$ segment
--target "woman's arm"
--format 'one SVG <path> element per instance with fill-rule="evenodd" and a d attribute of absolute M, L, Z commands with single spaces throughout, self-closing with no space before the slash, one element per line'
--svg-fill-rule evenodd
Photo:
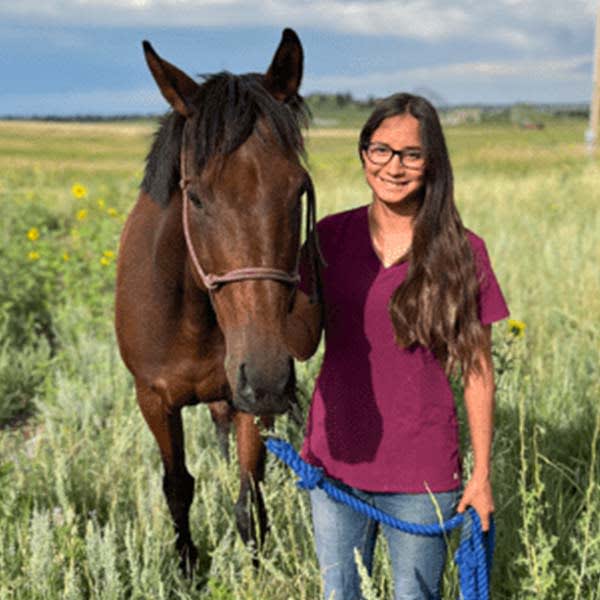
<path fill-rule="evenodd" d="M 464 396 L 474 460 L 474 466 L 472 475 L 465 488 L 464 493 L 458 507 L 458 512 L 464 512 L 468 506 L 472 506 L 481 518 L 483 531 L 488 531 L 490 514 L 494 512 L 494 505 L 490 478 L 491 472 L 491 452 L 493 433 L 494 392 L 494 377 L 491 353 L 491 324 L 485 327 L 486 333 L 486 345 L 482 351 L 481 360 L 482 372 L 478 374 L 472 373 L 465 383 Z"/>
<path fill-rule="evenodd" d="M 319 344 L 322 328 L 322 306 L 318 303 L 311 303 L 309 298 L 305 293 L 298 289 L 295 294 L 292 309 L 287 315 L 285 327 L 285 341 L 289 353 L 297 360 L 304 361 L 311 357 L 315 352 Z"/>

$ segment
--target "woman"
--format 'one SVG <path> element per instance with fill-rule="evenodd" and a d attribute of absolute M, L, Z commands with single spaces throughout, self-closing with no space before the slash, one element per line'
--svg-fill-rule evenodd
<path fill-rule="evenodd" d="M 443 519 L 474 506 L 486 531 L 494 508 L 490 478 L 494 386 L 491 356 L 491 323 L 509 315 L 482 240 L 463 226 L 453 199 L 453 178 L 446 145 L 436 110 L 426 99 L 408 94 L 396 94 L 379 103 L 361 131 L 358 150 L 372 198 L 371 204 L 326 217 L 317 226 L 324 261 L 322 304 L 311 304 L 307 294 L 311 287 L 310 269 L 301 262 L 302 278 L 290 316 L 286 335 L 292 354 L 302 361 L 313 354 L 325 329 L 325 357 L 315 388 L 301 455 L 347 491 L 402 520 L 424 523 L 439 522 L 439 510 Z M 320 488 L 310 492 L 317 553 L 324 581 L 324 597 L 348 600 L 362 597 L 354 558 L 355 547 L 370 572 L 377 530 L 376 523 L 331 500 Z M 438 599 L 446 551 L 444 539 L 412 536 L 381 525 L 390 549 L 396 599 Z M 458 431 L 454 401 L 448 376 L 458 368 L 462 369 L 474 465 L 472 475 L 462 492 Z"/>

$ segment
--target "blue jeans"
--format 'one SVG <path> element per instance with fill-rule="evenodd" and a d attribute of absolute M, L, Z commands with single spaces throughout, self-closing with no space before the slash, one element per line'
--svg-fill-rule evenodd
<path fill-rule="evenodd" d="M 346 505 L 334 501 L 322 489 L 316 488 L 310 492 L 316 549 L 323 580 L 324 599 L 329 600 L 358 600 L 363 598 L 360 589 L 360 579 L 354 557 L 354 548 L 358 549 L 364 564 L 371 575 L 373 556 L 378 529 L 382 530 L 388 544 L 394 581 L 394 600 L 436 600 L 440 598 L 440 587 L 446 556 L 446 543 L 443 537 L 428 537 L 406 534 L 361 515 Z M 375 507 L 401 520 L 417 523 L 436 523 L 440 521 L 435 504 L 428 494 L 374 493 L 361 491 L 336 481 L 331 482 Z M 460 490 L 433 494 L 444 521 L 453 516 L 461 494 Z"/>

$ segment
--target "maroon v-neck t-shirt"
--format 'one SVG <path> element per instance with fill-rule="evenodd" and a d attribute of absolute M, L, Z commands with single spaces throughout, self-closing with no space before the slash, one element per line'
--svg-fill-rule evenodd
<path fill-rule="evenodd" d="M 394 291 L 405 279 L 408 268 L 407 262 L 385 268 L 373 249 L 369 228 L 367 205 L 323 218 L 318 224 L 320 245 L 327 266 L 323 270 L 325 352 L 320 373 L 316 381 L 301 455 L 311 464 L 323 468 L 327 475 L 364 491 L 416 493 L 451 491 L 461 486 L 461 466 L 455 404 L 450 384 L 442 368 L 431 352 L 424 347 L 408 350 L 397 347 L 388 310 L 388 303 Z M 483 325 L 506 318 L 509 311 L 491 266 L 483 240 L 468 230 L 467 235 L 473 250 L 480 282 L 479 313 Z M 311 288 L 309 266 L 301 261 L 301 290 L 308 294 Z"/>

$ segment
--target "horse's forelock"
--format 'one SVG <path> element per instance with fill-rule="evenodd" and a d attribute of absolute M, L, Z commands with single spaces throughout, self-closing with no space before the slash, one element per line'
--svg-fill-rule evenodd
<path fill-rule="evenodd" d="M 308 112 L 300 96 L 289 104 L 283 104 L 274 99 L 262 84 L 263 76 L 258 74 L 249 74 L 237 76 L 225 72 L 207 76 L 195 100 L 196 115 L 194 119 L 195 137 L 195 156 L 201 169 L 211 157 L 218 155 L 227 156 L 236 150 L 252 133 L 258 120 L 263 118 L 284 151 L 291 151 L 295 154 L 303 154 L 303 144 L 301 128 L 307 121 Z"/>

